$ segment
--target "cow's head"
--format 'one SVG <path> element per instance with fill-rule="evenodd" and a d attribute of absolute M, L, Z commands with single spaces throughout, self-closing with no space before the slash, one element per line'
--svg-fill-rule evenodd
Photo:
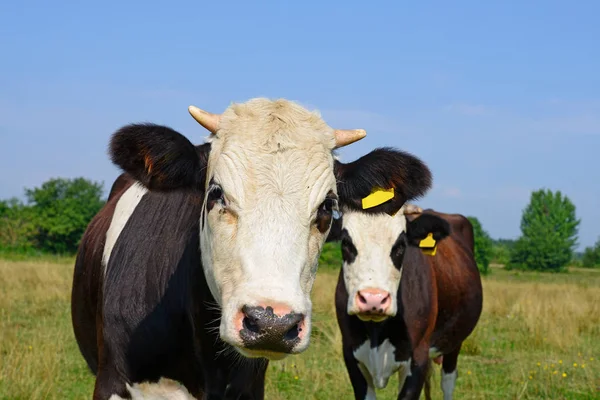
<path fill-rule="evenodd" d="M 366 156 L 353 167 L 334 160 L 333 150 L 365 137 L 365 131 L 332 130 L 318 115 L 288 101 L 278 100 L 254 99 L 242 104 L 233 104 L 221 115 L 211 114 L 190 106 L 191 115 L 211 133 L 207 143 L 196 147 L 180 134 L 168 128 L 151 125 L 135 125 L 124 128 L 113 137 L 111 150 L 112 160 L 152 190 L 194 189 L 203 194 L 204 201 L 200 223 L 200 246 L 204 271 L 211 292 L 221 308 L 220 337 L 246 356 L 275 359 L 307 349 L 311 328 L 311 306 L 310 293 L 315 278 L 319 255 L 343 196 L 361 195 L 369 185 L 383 180 L 395 183 L 398 176 L 404 178 L 415 171 L 403 163 L 403 157 L 391 156 L 395 164 L 390 165 L 386 152 L 377 151 Z"/>
<path fill-rule="evenodd" d="M 365 212 L 368 210 L 346 210 L 342 221 L 336 221 L 328 239 L 341 241 L 343 264 L 343 278 L 348 293 L 347 314 L 354 315 L 364 321 L 380 322 L 396 315 L 398 308 L 398 291 L 404 267 L 408 263 L 415 263 L 419 257 L 428 257 L 434 255 L 436 244 L 450 234 L 450 227 L 447 221 L 437 216 L 430 214 L 407 217 L 408 214 L 420 214 L 420 209 L 410 204 L 405 204 L 402 208 L 391 215 L 386 212 Z M 409 246 L 419 250 L 410 252 L 411 257 L 404 259 Z"/>

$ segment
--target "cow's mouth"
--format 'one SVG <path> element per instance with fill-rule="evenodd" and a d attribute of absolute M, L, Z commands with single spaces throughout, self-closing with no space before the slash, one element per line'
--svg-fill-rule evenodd
<path fill-rule="evenodd" d="M 376 322 L 374 323 L 382 322 L 386 320 L 391 317 L 388 315 L 384 315 L 377 313 L 378 314 L 372 313 L 357 313 L 356 315 L 361 321 L 366 322 Z"/>
<path fill-rule="evenodd" d="M 290 355 L 290 353 L 277 352 L 266 350 L 263 351 L 259 350 L 254 350 L 237 346 L 235 347 L 239 353 L 248 358 L 265 358 L 271 361 L 278 361 L 283 359 Z"/>

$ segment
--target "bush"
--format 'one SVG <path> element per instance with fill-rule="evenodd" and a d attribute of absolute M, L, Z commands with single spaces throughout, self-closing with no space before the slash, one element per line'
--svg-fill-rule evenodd
<path fill-rule="evenodd" d="M 593 247 L 586 247 L 586 248 L 581 259 L 581 267 L 588 268 L 600 268 L 600 237 Z"/>
<path fill-rule="evenodd" d="M 505 265 L 509 262 L 510 258 L 510 249 L 508 246 L 499 244 L 494 244 L 492 247 L 491 261 L 495 263 Z"/>
<path fill-rule="evenodd" d="M 514 247 L 515 240 L 509 239 L 497 239 L 492 241 L 492 249 L 491 262 L 499 264 L 505 265 L 509 262 L 511 249 Z"/>
<path fill-rule="evenodd" d="M 18 199 L 14 198 L 6 201 L 0 201 L 0 250 L 4 253 L 8 252 L 21 253 L 30 253 L 34 250 L 35 244 L 35 236 L 38 230 L 33 222 L 33 214 L 31 208 L 25 205 Z"/>
<path fill-rule="evenodd" d="M 319 268 L 338 269 L 342 267 L 341 247 L 339 242 L 329 242 L 324 244 L 324 246 L 320 256 L 319 264 Z"/>
<path fill-rule="evenodd" d="M 489 273 L 489 264 L 493 253 L 492 240 L 488 233 L 483 229 L 479 220 L 475 217 L 467 217 L 473 226 L 475 258 L 479 272 L 485 275 Z"/>

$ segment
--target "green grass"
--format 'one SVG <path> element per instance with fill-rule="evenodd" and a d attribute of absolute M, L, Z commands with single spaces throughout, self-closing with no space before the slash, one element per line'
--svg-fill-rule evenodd
<path fill-rule="evenodd" d="M 478 327 L 465 344 L 459 362 L 459 374 L 455 394 L 455 399 L 600 399 L 600 273 L 592 270 L 574 269 L 569 273 L 555 274 L 509 272 L 494 266 L 492 273 L 484 279 L 484 311 Z M 0 261 L 0 399 L 91 399 L 93 379 L 80 355 L 72 333 L 69 300 L 73 259 L 54 261 Z M 315 315 L 310 347 L 304 354 L 271 363 L 267 376 L 266 399 L 345 399 L 354 398 L 341 355 L 341 339 L 335 319 L 333 302 L 339 255 L 335 246 L 327 246 L 322 258 L 323 262 L 313 292 Z M 385 390 L 378 392 L 378 399 L 396 399 L 397 382 L 395 376 Z M 439 387 L 439 367 L 436 366 L 432 384 L 432 398 L 442 399 Z"/>

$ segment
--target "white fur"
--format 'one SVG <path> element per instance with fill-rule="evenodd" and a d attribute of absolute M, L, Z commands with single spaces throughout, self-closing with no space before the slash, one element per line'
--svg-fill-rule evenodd
<path fill-rule="evenodd" d="M 442 355 L 442 353 L 435 347 L 431 347 L 429 350 L 429 358 L 432 359 L 433 359 Z"/>
<path fill-rule="evenodd" d="M 131 394 L 132 400 L 198 400 L 190 394 L 184 386 L 170 379 L 161 378 L 158 383 L 150 383 L 146 382 L 142 383 L 137 383 L 132 386 L 126 383 L 127 391 Z M 120 396 L 113 394 L 108 400 L 123 400 Z"/>
<path fill-rule="evenodd" d="M 404 385 L 407 378 L 408 377 L 412 375 L 411 370 L 411 358 L 408 359 L 408 360 L 401 362 L 401 367 L 398 371 L 398 384 L 399 392 L 401 391 Z"/>
<path fill-rule="evenodd" d="M 367 388 L 367 394 L 366 392 L 365 400 L 376 400 L 376 392 L 374 388 L 370 385 Z"/>
<path fill-rule="evenodd" d="M 343 228 L 347 230 L 358 253 L 356 259 L 351 263 L 344 262 L 343 271 L 345 285 L 349 294 L 347 309 L 348 314 L 353 315 L 359 312 L 356 297 L 358 291 L 370 288 L 384 290 L 390 293 L 391 304 L 385 315 L 395 316 L 397 311 L 397 291 L 399 287 L 402 271 L 395 267 L 390 256 L 391 250 L 399 235 L 406 230 L 406 219 L 402 209 L 393 217 L 386 214 L 374 215 L 344 210 Z"/>
<path fill-rule="evenodd" d="M 447 375 L 442 368 L 441 371 L 441 388 L 443 392 L 443 396 L 444 400 L 452 400 L 456 382 L 457 376 L 457 369 Z"/>
<path fill-rule="evenodd" d="M 371 349 L 370 340 L 365 341 L 362 345 L 353 352 L 354 357 L 359 361 L 359 366 L 369 386 L 373 386 L 374 388 L 381 389 L 386 387 L 390 377 L 401 368 L 406 368 L 410 366 L 410 360 L 399 362 L 395 360 L 395 348 L 387 338 L 378 347 Z"/>
<path fill-rule="evenodd" d="M 222 339 L 235 346 L 246 355 L 251 355 L 242 349 L 235 318 L 243 305 L 283 305 L 306 315 L 303 337 L 293 351 L 298 353 L 308 347 L 311 307 L 310 293 L 314 282 L 319 255 L 328 231 L 322 234 L 314 225 L 317 210 L 330 190 L 336 193 L 336 182 L 333 171 L 333 149 L 335 142 L 332 128 L 328 127 L 316 113 L 311 113 L 295 104 L 284 100 L 270 101 L 263 99 L 255 99 L 243 104 L 234 104 L 223 113 L 218 133 L 212 138 L 207 175 L 207 184 L 212 178 L 221 186 L 226 198 L 226 206 L 217 205 L 209 212 L 202 215 L 203 226 L 200 242 L 203 266 L 210 290 L 222 309 L 220 332 Z"/>
<path fill-rule="evenodd" d="M 106 269 L 114 246 L 121 232 L 142 198 L 148 191 L 143 185 L 138 182 L 135 182 L 123 193 L 117 202 L 111 222 L 106 234 L 106 240 L 103 252 L 102 264 L 104 273 L 106 273 Z"/>

